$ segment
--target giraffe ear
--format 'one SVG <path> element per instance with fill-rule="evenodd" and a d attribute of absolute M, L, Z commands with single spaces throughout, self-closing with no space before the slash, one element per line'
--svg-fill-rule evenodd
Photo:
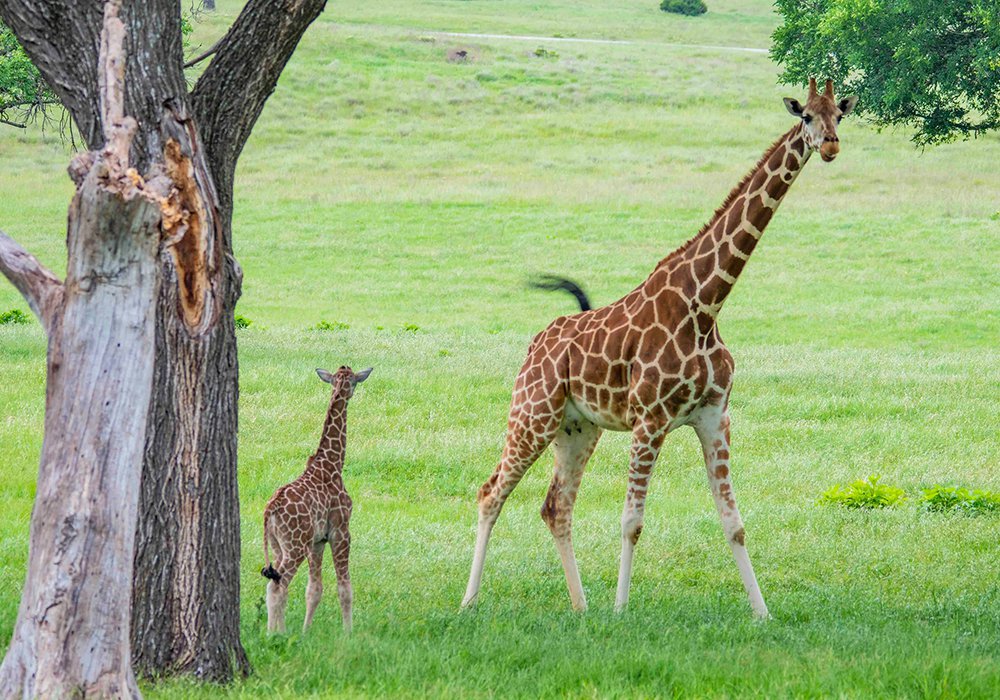
<path fill-rule="evenodd" d="M 366 369 L 359 372 L 355 373 L 354 378 L 354 384 L 360 383 L 366 380 L 373 370 L 373 368 L 371 367 Z"/>
<path fill-rule="evenodd" d="M 841 116 L 845 116 L 853 110 L 858 100 L 858 96 L 851 96 L 839 100 L 838 106 L 841 111 Z"/>
<path fill-rule="evenodd" d="M 334 375 L 328 371 L 318 368 L 316 370 L 317 374 L 322 381 L 332 384 L 334 379 Z"/>
<path fill-rule="evenodd" d="M 798 118 L 803 117 L 804 108 L 796 99 L 785 97 L 783 101 L 789 113 Z"/>

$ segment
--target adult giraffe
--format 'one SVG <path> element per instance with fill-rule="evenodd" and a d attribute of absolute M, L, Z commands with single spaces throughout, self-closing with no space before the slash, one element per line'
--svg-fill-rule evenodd
<path fill-rule="evenodd" d="M 541 514 L 552 533 L 563 564 L 573 608 L 584 611 L 586 602 L 571 541 L 572 510 L 584 469 L 603 430 L 631 431 L 632 441 L 627 491 L 622 518 L 622 551 L 615 608 L 624 609 L 628 599 L 634 548 L 642 530 L 644 503 L 651 472 L 666 434 L 679 426 L 692 425 L 702 444 L 712 495 L 756 617 L 768 615 L 745 545 L 745 531 L 731 486 L 728 402 L 734 363 L 717 330 L 716 317 L 774 212 L 813 151 L 828 163 L 839 153 L 837 122 L 854 108 L 856 97 L 835 100 L 831 80 L 820 95 L 812 78 L 806 105 L 785 97 L 786 109 L 801 120 L 768 148 L 754 169 L 735 187 L 711 219 L 696 236 L 661 261 L 642 285 L 609 306 L 558 318 L 534 338 L 514 387 L 506 442 L 499 465 L 478 493 L 479 520 L 475 553 L 463 608 L 477 598 L 490 533 L 504 503 L 523 475 L 550 443 L 554 447 L 555 471 Z"/>

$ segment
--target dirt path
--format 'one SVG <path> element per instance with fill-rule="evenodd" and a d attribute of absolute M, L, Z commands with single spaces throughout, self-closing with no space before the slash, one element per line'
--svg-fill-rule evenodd
<path fill-rule="evenodd" d="M 542 42 L 567 42 L 597 44 L 628 45 L 653 44 L 681 48 L 732 51 L 751 53 L 768 54 L 768 49 L 761 48 L 711 45 L 668 43 L 641 41 L 562 37 L 553 37 L 522 35 L 515 35 L 480 33 L 467 33 L 428 31 L 427 34 L 450 37 L 463 38 L 497 39 L 504 40 Z"/>

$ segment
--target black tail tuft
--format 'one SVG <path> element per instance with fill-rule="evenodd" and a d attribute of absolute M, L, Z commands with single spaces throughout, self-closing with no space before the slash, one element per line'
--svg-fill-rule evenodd
<path fill-rule="evenodd" d="M 588 297 L 581 287 L 568 279 L 552 275 L 543 275 L 529 281 L 529 285 L 534 288 L 549 291 L 566 291 L 575 297 L 580 305 L 581 311 L 586 311 L 591 310 L 592 306 Z"/>
<path fill-rule="evenodd" d="M 261 571 L 261 575 L 266 578 L 272 580 L 276 583 L 280 583 L 281 577 L 279 573 L 271 566 L 266 566 Z"/>

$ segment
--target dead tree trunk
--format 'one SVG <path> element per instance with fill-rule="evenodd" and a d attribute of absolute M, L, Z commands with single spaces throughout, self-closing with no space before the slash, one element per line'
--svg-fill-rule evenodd
<path fill-rule="evenodd" d="M 129 2 L 122 9 L 131 59 L 126 73 L 126 108 L 140 123 L 131 151 L 133 163 L 140 170 L 161 159 L 169 142 L 174 141 L 180 170 L 189 173 L 181 190 L 196 220 L 160 257 L 162 283 L 158 297 L 153 390 L 149 406 L 135 557 L 135 577 L 131 636 L 135 665 L 140 672 L 160 676 L 181 671 L 222 683 L 249 669 L 239 638 L 239 507 L 236 480 L 237 362 L 233 315 L 242 277 L 232 253 L 231 236 L 233 177 L 240 152 L 301 35 L 324 8 L 326 0 L 249 0 L 225 36 L 194 63 L 212 59 L 189 93 L 184 80 L 180 28 L 180 3 L 176 0 Z M 74 0 L 0 0 L 0 17 L 13 30 L 36 66 L 71 114 L 88 148 L 97 149 L 102 142 L 96 69 L 96 47 L 101 25 L 101 4 Z M 193 306 L 200 291 L 210 312 L 201 316 Z"/>
<path fill-rule="evenodd" d="M 129 167 L 129 149 L 137 123 L 123 114 L 124 28 L 118 17 L 118 4 L 108 3 L 101 41 L 101 109 L 106 148 L 77 157 L 69 169 L 78 187 L 69 209 L 67 276 L 62 284 L 10 238 L 0 235 L 0 269 L 18 287 L 44 325 L 48 338 L 45 432 L 31 526 L 28 573 L 13 637 L 0 670 L 0 695 L 6 697 L 139 696 L 129 659 L 129 609 L 134 533 L 145 422 L 150 395 L 154 354 L 154 304 L 159 286 L 158 255 L 163 217 L 177 213 L 169 180 L 155 164 L 144 179 Z"/>

